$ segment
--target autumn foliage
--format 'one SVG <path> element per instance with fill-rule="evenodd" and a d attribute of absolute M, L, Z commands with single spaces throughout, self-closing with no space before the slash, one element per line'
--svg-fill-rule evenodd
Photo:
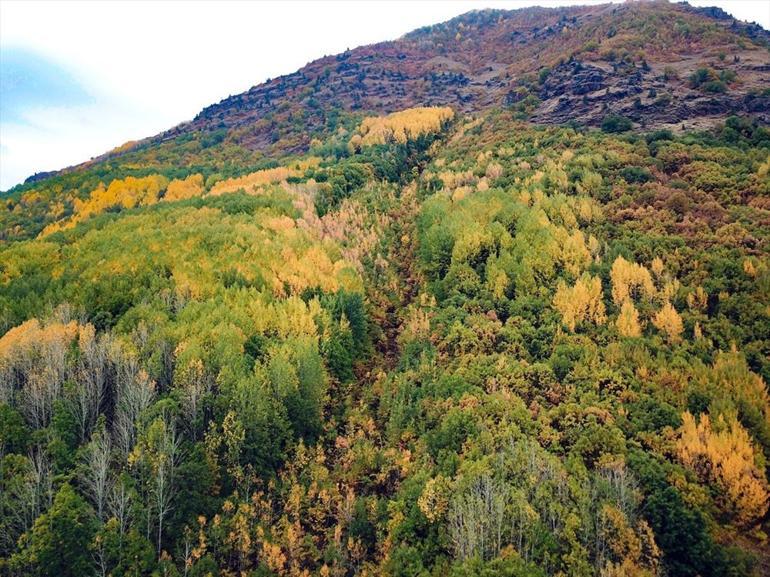
<path fill-rule="evenodd" d="M 572 288 L 562 284 L 558 286 L 554 299 L 554 306 L 562 315 L 563 322 L 572 332 L 583 323 L 603 324 L 606 319 L 604 303 L 602 299 L 601 280 L 595 277 L 585 276 L 579 279 Z"/>
<path fill-rule="evenodd" d="M 639 264 L 630 262 L 621 256 L 614 260 L 611 271 L 612 291 L 612 297 L 615 304 L 620 305 L 628 299 L 645 298 L 652 298 L 655 294 L 655 288 L 649 271 L 643 266 Z"/>
<path fill-rule="evenodd" d="M 363 120 L 351 141 L 352 147 L 368 146 L 393 142 L 404 144 L 409 140 L 425 134 L 438 133 L 447 122 L 454 118 L 454 111 L 448 107 L 419 107 L 392 113 L 383 117 L 368 117 Z"/>
<path fill-rule="evenodd" d="M 764 516 L 770 504 L 770 491 L 763 470 L 757 467 L 757 452 L 748 433 L 733 416 L 724 417 L 721 413 L 714 423 L 707 413 L 697 419 L 687 411 L 683 416 L 683 422 L 680 437 L 677 443 L 677 453 L 682 463 L 694 471 L 703 479 L 717 486 L 720 492 L 722 507 L 740 524 L 751 525 Z"/>

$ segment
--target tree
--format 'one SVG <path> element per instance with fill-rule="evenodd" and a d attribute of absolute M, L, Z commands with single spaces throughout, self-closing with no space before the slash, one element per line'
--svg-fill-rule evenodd
<path fill-rule="evenodd" d="M 93 512 L 87 504 L 67 482 L 58 491 L 50 510 L 38 517 L 31 531 L 20 539 L 20 551 L 11 558 L 11 566 L 31 576 L 40 576 L 81 577 L 92 573 L 93 565 L 89 548 L 96 531 L 96 523 Z"/>
<path fill-rule="evenodd" d="M 29 459 L 20 455 L 10 454 L 0 460 L 0 558 L 7 559 L 15 549 L 19 537 L 33 526 L 35 520 L 40 511 L 35 500 L 34 488 L 31 482 L 31 465 Z"/>
<path fill-rule="evenodd" d="M 78 326 L 74 321 L 62 322 L 55 320 L 43 325 L 36 319 L 32 319 L 6 332 L 0 340 L 0 400 L 10 402 L 14 392 L 19 389 L 20 408 L 30 424 L 36 428 L 46 427 L 52 417 L 55 401 L 61 397 L 62 388 L 68 376 L 69 365 L 67 361 L 68 350 L 71 342 L 78 336 Z"/>
<path fill-rule="evenodd" d="M 74 214 L 69 219 L 52 223 L 43 230 L 42 235 L 44 236 L 60 230 L 70 228 L 94 215 L 116 208 L 130 208 L 155 204 L 170 182 L 167 178 L 158 174 L 138 178 L 131 176 L 121 179 L 115 179 L 106 187 L 102 182 L 92 191 L 86 200 L 74 199 Z"/>
<path fill-rule="evenodd" d="M 734 416 L 725 417 L 720 414 L 713 428 L 709 414 L 702 414 L 699 421 L 689 412 L 685 412 L 677 446 L 677 453 L 681 462 L 693 470 L 704 480 L 715 484 L 722 491 L 718 498 L 725 510 L 734 516 L 737 522 L 743 525 L 750 525 L 762 518 L 767 511 L 770 503 L 770 493 L 765 475 L 755 464 L 756 452 L 749 435 Z"/>
<path fill-rule="evenodd" d="M 633 124 L 631 120 L 623 116 L 615 114 L 611 114 L 604 117 L 601 126 L 602 131 L 606 133 L 616 133 L 625 132 L 633 128 Z"/>
<path fill-rule="evenodd" d="M 624 300 L 618 317 L 616 321 L 616 326 L 620 334 L 625 337 L 636 337 L 641 336 L 641 325 L 639 319 L 639 315 L 636 309 L 630 299 Z"/>
<path fill-rule="evenodd" d="M 135 357 L 116 351 L 114 358 L 116 366 L 116 395 L 114 425 L 113 429 L 116 444 L 119 450 L 126 456 L 130 453 L 136 441 L 136 430 L 138 418 L 150 405 L 155 395 L 155 384 L 144 370 L 140 368 L 138 361 Z"/>
<path fill-rule="evenodd" d="M 110 467 L 111 445 L 110 438 L 105 428 L 102 427 L 94 433 L 84 453 L 83 464 L 83 482 L 87 488 L 98 518 L 101 522 L 105 522 L 107 518 L 107 504 L 110 493 Z"/>
<path fill-rule="evenodd" d="M 586 321 L 599 325 L 603 324 L 606 319 L 604 303 L 602 299 L 601 280 L 597 277 L 592 277 L 584 274 L 572 288 L 560 282 L 553 300 L 554 306 L 562 315 L 563 323 L 572 332 Z"/>
<path fill-rule="evenodd" d="M 448 107 L 419 107 L 393 113 L 383 117 L 366 117 L 359 127 L 358 131 L 360 138 L 351 141 L 353 146 L 358 148 L 378 144 L 386 144 L 393 141 L 404 144 L 409 140 L 425 134 L 437 133 L 455 116 L 452 109 Z"/>
<path fill-rule="evenodd" d="M 448 515 L 449 519 L 449 530 L 456 556 L 463 561 L 475 557 L 486 560 L 496 557 L 502 548 L 505 525 L 505 511 L 507 499 L 506 486 L 487 473 L 479 477 L 464 492 L 457 494 L 451 503 Z"/>
<path fill-rule="evenodd" d="M 7 453 L 25 454 L 27 443 L 29 436 L 29 431 L 25 425 L 22 415 L 16 410 L 9 405 L 0 403 L 0 461 Z"/>
<path fill-rule="evenodd" d="M 168 202 L 201 196 L 205 190 L 204 187 L 203 176 L 200 174 L 193 174 L 183 180 L 177 179 L 170 182 L 163 197 L 163 201 Z"/>
<path fill-rule="evenodd" d="M 628 299 L 643 297 L 650 298 L 654 296 L 655 292 L 655 288 L 649 271 L 643 266 L 635 263 L 631 263 L 621 256 L 618 256 L 613 263 L 610 274 L 612 285 L 612 295 L 613 301 L 616 305 L 620 305 Z"/>
<path fill-rule="evenodd" d="M 176 476 L 181 457 L 180 441 L 174 423 L 157 417 L 147 428 L 129 457 L 129 461 L 136 469 L 141 478 L 141 482 L 148 486 L 146 506 L 148 519 L 148 528 L 151 524 L 150 519 L 154 516 L 157 526 L 157 555 L 161 556 L 162 548 L 164 522 L 173 507 L 173 503 L 177 490 Z"/>
<path fill-rule="evenodd" d="M 74 407 L 80 427 L 81 442 L 86 440 L 97 420 L 104 398 L 108 375 L 109 352 L 113 342 L 107 333 L 97 337 L 94 326 L 89 324 L 81 327 L 79 335 L 79 356 L 77 368 L 77 383 L 75 389 Z"/>
<path fill-rule="evenodd" d="M 668 341 L 673 344 L 679 342 L 683 329 L 683 325 L 681 317 L 671 304 L 670 302 L 666 302 L 662 309 L 658 311 L 652 321 L 653 325 L 660 331 L 664 333 Z"/>
<path fill-rule="evenodd" d="M 174 374 L 175 385 L 179 388 L 187 427 L 191 433 L 194 439 L 198 434 L 200 406 L 204 398 L 211 390 L 211 379 L 200 359 L 196 358 L 177 369 Z"/>

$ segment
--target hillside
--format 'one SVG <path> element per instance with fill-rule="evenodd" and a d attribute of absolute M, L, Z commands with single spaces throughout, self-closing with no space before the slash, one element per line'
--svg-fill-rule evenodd
<path fill-rule="evenodd" d="M 713 10 L 656 1 L 620 5 L 472 12 L 394 40 L 327 57 L 205 109 L 193 120 L 75 167 L 36 177 L 2 195 L 0 207 L 0 574 L 15 576 L 479 576 L 758 576 L 770 573 L 770 439 L 770 33 Z"/>

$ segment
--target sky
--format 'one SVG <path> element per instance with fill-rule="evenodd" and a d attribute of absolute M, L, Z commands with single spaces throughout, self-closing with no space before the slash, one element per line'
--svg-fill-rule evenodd
<path fill-rule="evenodd" d="M 268 79 L 293 72 L 314 59 L 366 44 L 393 39 L 419 27 L 440 22 L 473 9 L 603 3 L 608 0 L 479 0 L 259 1 L 180 1 L 114 0 L 109 2 L 46 0 L 0 0 L 0 190 L 6 190 L 35 172 L 54 170 L 87 160 L 125 142 L 149 136 L 192 118 L 204 107 Z M 718 5 L 741 20 L 755 21 L 770 29 L 770 0 L 690 0 L 694 6 Z"/>

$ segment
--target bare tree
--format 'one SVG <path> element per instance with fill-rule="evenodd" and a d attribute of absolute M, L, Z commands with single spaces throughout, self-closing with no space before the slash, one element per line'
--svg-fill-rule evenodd
<path fill-rule="evenodd" d="M 93 505 L 100 521 L 105 522 L 107 518 L 107 502 L 110 491 L 110 466 L 111 444 L 110 438 L 103 426 L 93 434 L 91 441 L 88 445 L 84 454 L 84 468 L 83 481 L 88 490 Z"/>
<path fill-rule="evenodd" d="M 67 355 L 68 351 L 68 343 L 65 339 L 54 338 L 45 340 L 32 350 L 26 353 L 27 357 L 22 361 L 26 367 L 21 370 L 27 374 L 24 385 L 20 392 L 20 407 L 30 423 L 36 428 L 43 428 L 49 424 L 52 415 L 54 402 L 61 396 L 62 387 L 68 375 Z"/>
<path fill-rule="evenodd" d="M 608 490 L 608 497 L 614 504 L 626 517 L 629 521 L 633 522 L 637 513 L 637 508 L 641 499 L 638 484 L 633 474 L 622 461 L 602 467 L 599 472 L 599 477 L 606 483 Z"/>
<path fill-rule="evenodd" d="M 494 558 L 503 547 L 503 533 L 505 521 L 505 511 L 507 498 L 505 486 L 489 474 L 484 474 L 476 479 L 468 489 L 457 496 L 451 503 L 449 513 L 449 530 L 457 556 L 462 559 L 478 556 L 483 559 Z"/>
<path fill-rule="evenodd" d="M 176 491 L 176 472 L 180 459 L 180 440 L 177 434 L 176 427 L 173 422 L 164 422 L 163 432 L 159 440 L 155 469 L 154 486 L 155 507 L 158 521 L 157 544 L 158 556 L 162 549 L 163 522 L 172 509 L 172 504 Z"/>
<path fill-rule="evenodd" d="M 592 550 L 595 568 L 599 569 L 604 566 L 610 554 L 610 548 L 607 537 L 616 530 L 607 516 L 605 506 L 609 505 L 622 513 L 631 526 L 637 515 L 637 508 L 641 498 L 636 480 L 623 461 L 619 461 L 604 466 L 590 479 L 586 481 L 586 492 L 590 497 L 589 506 L 584 513 L 588 530 L 587 539 Z"/>
<path fill-rule="evenodd" d="M 116 519 L 118 523 L 119 536 L 121 540 L 130 527 L 131 519 L 131 494 L 124 479 L 116 479 L 110 486 L 110 491 L 108 497 L 107 504 L 110 516 Z"/>
<path fill-rule="evenodd" d="M 151 423 L 143 431 L 131 455 L 132 472 L 136 481 L 135 485 L 142 503 L 147 538 L 149 539 L 153 527 L 156 527 L 157 547 L 158 556 L 162 551 L 162 541 L 165 521 L 172 509 L 178 486 L 176 476 L 181 457 L 181 445 L 176 426 L 173 420 L 166 416 L 157 418 Z"/>
<path fill-rule="evenodd" d="M 209 394 L 211 390 L 211 378 L 206 372 L 201 359 L 195 359 L 186 366 L 177 371 L 179 376 L 176 377 L 181 393 L 182 407 L 184 411 L 186 419 L 186 424 L 192 437 L 196 438 L 198 433 L 197 428 L 197 419 L 201 402 L 205 395 Z"/>
<path fill-rule="evenodd" d="M 193 533 L 189 526 L 185 526 L 184 532 L 183 543 L 184 576 L 187 577 L 190 569 L 193 563 L 193 555 L 192 555 L 194 547 L 193 540 Z"/>
<path fill-rule="evenodd" d="M 118 351 L 113 353 L 116 366 L 116 402 L 113 433 L 117 447 L 124 455 L 128 455 L 136 442 L 137 419 L 150 405 L 155 395 L 155 384 L 140 367 L 137 359 L 132 356 L 127 356 Z"/>
<path fill-rule="evenodd" d="M 32 501 L 32 521 L 50 507 L 53 501 L 53 482 L 49 458 L 46 452 L 41 448 L 36 448 L 30 452 L 29 458 L 31 467 L 28 479 L 29 487 L 29 491 Z"/>
<path fill-rule="evenodd" d="M 96 423 L 104 399 L 109 370 L 109 352 L 112 346 L 112 340 L 110 335 L 106 333 L 97 336 L 94 327 L 89 324 L 81 328 L 79 339 L 79 357 L 76 372 L 78 385 L 76 389 L 73 404 L 80 428 L 81 441 L 85 441 Z"/>

